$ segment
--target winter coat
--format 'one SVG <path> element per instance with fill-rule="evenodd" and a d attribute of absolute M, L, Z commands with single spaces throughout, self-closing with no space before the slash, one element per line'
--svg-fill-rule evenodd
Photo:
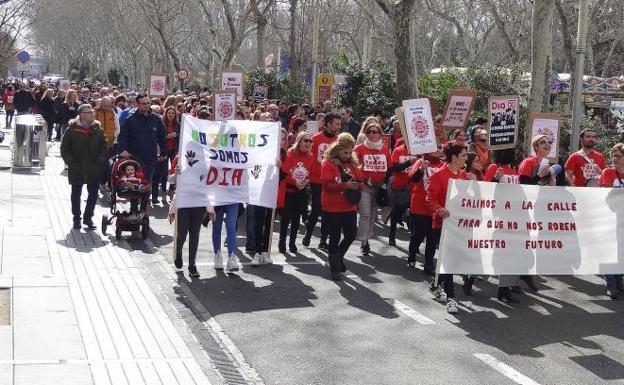
<path fill-rule="evenodd" d="M 71 120 L 68 128 L 62 138 L 61 147 L 61 155 L 68 167 L 68 180 L 70 185 L 80 184 L 95 185 L 99 185 L 104 167 L 107 160 L 107 144 L 104 132 L 96 120 L 89 127 L 85 128 L 81 127 L 78 120 Z"/>
<path fill-rule="evenodd" d="M 69 124 L 69 121 L 76 118 L 78 114 L 78 107 L 81 105 L 76 101 L 73 105 L 69 105 L 66 103 L 62 103 L 58 112 L 58 121 L 62 124 Z"/>
<path fill-rule="evenodd" d="M 136 111 L 127 118 L 122 124 L 118 138 L 118 153 L 126 151 L 137 157 L 148 167 L 156 163 L 156 158 L 160 153 L 160 149 L 166 149 L 166 131 L 162 119 L 157 115 L 150 112 L 146 114 Z"/>

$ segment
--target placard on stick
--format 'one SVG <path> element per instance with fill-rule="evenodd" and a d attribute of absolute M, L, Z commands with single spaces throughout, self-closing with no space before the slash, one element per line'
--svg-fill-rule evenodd
<path fill-rule="evenodd" d="M 399 120 L 406 145 L 410 154 L 415 155 L 433 152 L 437 151 L 437 146 L 433 119 L 431 113 L 431 108 L 429 98 L 404 100 L 402 110 L 403 121 Z"/>
<path fill-rule="evenodd" d="M 164 74 L 151 74 L 150 78 L 149 97 L 162 97 L 166 96 L 166 86 L 167 76 Z"/>
<path fill-rule="evenodd" d="M 235 91 L 237 95 L 237 99 L 239 102 L 243 102 L 244 88 L 244 74 L 240 71 L 229 70 L 221 72 L 221 89 L 224 91 L 230 90 L 231 91 Z"/>
<path fill-rule="evenodd" d="M 458 88 L 450 91 L 443 117 L 442 124 L 443 128 L 449 131 L 460 128 L 465 128 L 468 122 L 469 116 L 474 106 L 477 94 L 475 90 L 463 88 Z"/>
<path fill-rule="evenodd" d="M 488 103 L 489 117 L 489 130 L 488 134 L 489 140 L 489 147 L 492 151 L 501 149 L 514 148 L 518 139 L 518 135 L 519 97 L 516 95 L 494 96 L 490 98 Z"/>
<path fill-rule="evenodd" d="M 214 93 L 213 100 L 214 121 L 232 120 L 236 120 L 236 106 L 237 96 L 236 92 L 229 90 L 225 91 L 218 91 Z"/>
<path fill-rule="evenodd" d="M 552 164 L 558 162 L 559 155 L 560 135 L 560 125 L 561 115 L 549 113 L 531 113 L 529 116 L 529 122 L 528 129 L 531 134 L 531 138 L 532 138 L 540 134 L 548 135 L 552 143 L 550 152 L 547 157 Z M 532 146 L 529 145 L 530 149 L 530 154 L 534 156 L 535 152 Z"/>

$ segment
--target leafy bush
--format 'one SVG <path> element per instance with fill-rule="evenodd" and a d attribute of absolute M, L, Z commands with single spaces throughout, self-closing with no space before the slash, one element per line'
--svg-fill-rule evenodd
<path fill-rule="evenodd" d="M 253 96 L 254 87 L 258 85 L 268 87 L 267 99 L 275 99 L 284 100 L 290 103 L 303 103 L 310 93 L 310 88 L 307 84 L 295 81 L 288 76 L 279 79 L 277 70 L 272 70 L 267 72 L 262 68 L 256 68 L 247 74 L 247 78 L 245 84 L 245 92 L 247 97 Z"/>

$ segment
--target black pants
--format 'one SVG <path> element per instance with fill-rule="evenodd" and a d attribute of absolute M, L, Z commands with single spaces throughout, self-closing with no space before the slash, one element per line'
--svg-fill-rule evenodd
<path fill-rule="evenodd" d="M 71 186 L 71 197 L 72 213 L 75 220 L 80 220 L 81 216 L 81 196 L 83 184 L 76 184 Z M 98 193 L 98 184 L 92 185 L 87 185 L 87 189 L 88 195 L 85 209 L 83 219 L 91 219 L 94 214 L 94 209 L 97 201 Z"/>
<path fill-rule="evenodd" d="M 152 200 L 157 200 L 159 196 L 160 191 L 166 191 L 166 187 L 168 172 L 167 174 L 168 159 L 164 161 L 159 161 L 155 163 L 152 181 L 152 187 L 151 192 Z"/>
<path fill-rule="evenodd" d="M 307 205 L 307 195 L 305 190 L 301 191 L 295 192 L 286 192 L 285 197 L 285 205 L 281 212 L 280 229 L 280 243 L 285 242 L 287 237 L 289 225 L 290 225 L 290 243 L 294 244 L 295 242 L 302 215 Z"/>
<path fill-rule="evenodd" d="M 324 225 L 329 237 L 329 256 L 330 270 L 333 272 L 340 272 L 344 267 L 344 256 L 352 242 L 355 240 L 357 231 L 357 211 L 352 212 L 336 213 L 325 213 L 324 220 Z M 340 236 L 343 235 L 342 242 Z"/>
<path fill-rule="evenodd" d="M 402 221 L 402 218 L 408 208 L 407 206 L 393 206 L 390 218 L 390 223 L 389 238 L 394 239 L 396 235 L 397 224 Z"/>
<path fill-rule="evenodd" d="M 253 233 L 251 242 L 246 242 L 246 247 L 250 254 L 268 252 L 269 246 L 269 242 L 271 235 L 272 210 L 261 206 L 247 205 L 247 218 L 253 218 L 253 224 L 247 223 L 247 231 L 251 231 Z"/>
<path fill-rule="evenodd" d="M 190 267 L 195 266 L 195 262 L 198 248 L 200 230 L 202 221 L 206 213 L 206 207 L 194 207 L 192 208 L 181 208 L 177 210 L 177 228 L 176 251 L 176 258 L 182 258 L 182 249 L 186 241 L 187 234 L 189 238 L 189 259 L 188 266 Z"/>
<path fill-rule="evenodd" d="M 444 291 L 448 298 L 455 299 L 455 292 L 453 278 L 453 274 L 440 274 L 438 278 L 439 284 L 441 283 L 443 285 Z M 432 234 L 435 247 L 436 249 L 439 245 L 441 234 L 441 229 L 433 229 Z"/>
<path fill-rule="evenodd" d="M 313 231 L 317 223 L 320 215 L 321 217 L 321 240 L 327 240 L 327 230 L 325 229 L 323 224 L 324 220 L 324 215 L 321 210 L 321 198 L 322 186 L 319 184 L 310 184 L 311 198 L 311 209 L 308 215 L 306 226 L 306 237 L 311 237 Z"/>
<path fill-rule="evenodd" d="M 5 119 L 6 127 L 4 128 L 10 128 L 12 123 L 15 111 L 13 110 L 9 110 L 11 111 L 5 111 L 6 115 Z"/>
<path fill-rule="evenodd" d="M 425 258 L 424 269 L 425 271 L 429 270 L 430 272 L 434 268 L 433 264 L 437 243 L 434 238 L 432 227 L 432 217 L 426 215 L 412 214 L 410 215 L 411 225 L 411 234 L 409 246 L 409 254 L 408 261 L 416 261 L 416 255 L 418 252 L 421 244 L 426 238 Z"/>

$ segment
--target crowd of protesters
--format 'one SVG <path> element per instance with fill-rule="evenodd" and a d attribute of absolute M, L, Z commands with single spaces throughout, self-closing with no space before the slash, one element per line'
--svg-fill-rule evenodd
<path fill-rule="evenodd" d="M 624 188 L 624 144 L 617 144 L 608 154 L 613 165 L 609 167 L 603 154 L 596 151 L 596 133 L 588 128 L 581 133 L 581 150 L 570 155 L 562 169 L 545 162 L 553 141 L 546 135 L 536 135 L 530 143 L 536 155 L 524 157 L 515 149 L 490 151 L 485 119 L 478 121 L 467 130 L 460 129 L 448 134 L 442 129 L 440 115 L 434 119 L 438 150 L 421 156 L 411 155 L 403 142 L 398 119 L 377 113 L 358 124 L 349 107 L 337 108 L 330 102 L 298 105 L 278 100 L 246 100 L 237 107 L 237 119 L 280 122 L 281 127 L 280 184 L 277 204 L 280 221 L 278 248 L 280 253 L 298 253 L 300 224 L 306 226 L 300 245 L 310 247 L 315 233 L 319 240 L 314 246 L 327 252 L 331 280 L 341 280 L 346 269 L 345 256 L 352 243 L 357 240 L 362 255 L 373 254 L 369 240 L 374 238 L 378 223 L 389 224 L 388 245 L 395 246 L 399 227 L 410 234 L 407 268 L 415 268 L 421 245 L 425 240 L 423 274 L 432 278 L 435 270 L 435 254 L 440 238 L 442 223 L 450 214 L 444 204 L 449 180 L 460 179 L 498 183 L 612 187 Z M 44 83 L 36 86 L 18 82 L 2 86 L 7 127 L 14 114 L 41 113 L 48 124 L 49 140 L 63 141 L 62 155 L 69 168 L 74 226 L 79 229 L 82 214 L 84 224 L 94 230 L 91 218 L 98 184 L 103 185 L 105 180 L 103 162 L 115 154 L 138 156 L 145 165 L 146 177 L 152 181 L 152 205 L 166 205 L 174 188 L 181 115 L 186 113 L 202 119 L 212 119 L 212 94 L 206 89 L 197 93 L 179 92 L 163 98 L 151 98 L 140 89 L 128 90 L 96 84 L 72 84 L 67 93 Z M 221 230 L 224 221 L 227 232 L 227 271 L 237 271 L 240 263 L 236 255 L 236 235 L 239 217 L 245 215 L 246 249 L 253 267 L 273 263 L 269 252 L 273 212 L 265 207 L 235 205 L 181 209 L 178 214 L 177 242 L 175 266 L 182 269 L 182 247 L 189 235 L 189 271 L 192 277 L 199 277 L 195 264 L 200 226 L 207 218 L 214 219 L 212 235 L 215 269 L 223 269 Z M 540 290 L 532 276 L 500 276 L 497 298 L 510 304 L 518 302 L 517 294 L 522 293 L 521 280 L 532 291 Z M 431 290 L 435 297 L 445 301 L 448 313 L 457 313 L 453 275 L 443 275 L 432 281 Z M 605 276 L 607 294 L 614 299 L 624 292 L 622 276 Z M 464 295 L 471 295 L 476 276 L 465 276 L 462 287 Z M 90 194 L 83 214 L 80 210 L 80 191 L 86 183 Z M 308 121 L 317 121 L 318 132 L 308 133 Z"/>

